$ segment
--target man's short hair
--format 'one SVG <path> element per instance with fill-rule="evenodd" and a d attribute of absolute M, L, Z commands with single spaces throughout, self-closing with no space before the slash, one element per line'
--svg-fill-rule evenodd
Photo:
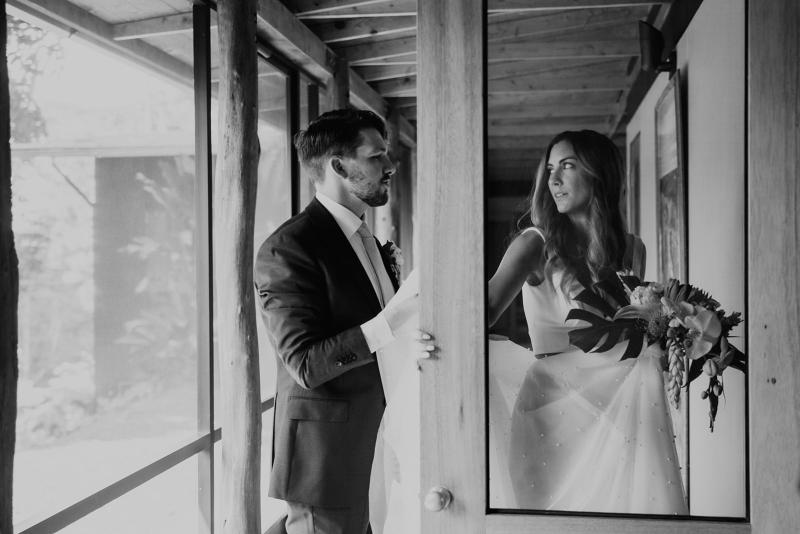
<path fill-rule="evenodd" d="M 314 181 L 321 181 L 324 176 L 324 163 L 326 158 L 333 156 L 354 157 L 357 149 L 361 142 L 360 130 L 375 128 L 386 141 L 387 135 L 385 123 L 378 115 L 370 111 L 355 109 L 339 109 L 324 113 L 310 123 L 306 130 L 299 131 L 294 138 L 294 145 L 297 150 L 300 162 L 308 171 Z"/>

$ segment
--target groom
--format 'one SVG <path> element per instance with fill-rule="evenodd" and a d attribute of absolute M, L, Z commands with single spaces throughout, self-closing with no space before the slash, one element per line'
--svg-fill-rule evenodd
<path fill-rule="evenodd" d="M 256 261 L 254 277 L 264 319 L 279 360 L 275 404 L 272 469 L 269 496 L 287 501 L 288 511 L 284 526 L 276 522 L 269 532 L 345 534 L 364 534 L 369 528 L 368 492 L 376 437 L 386 402 L 374 352 L 394 341 L 394 332 L 408 317 L 417 299 L 396 306 L 389 302 L 399 285 L 391 267 L 391 259 L 381 248 L 362 218 L 368 207 L 385 205 L 395 168 L 387 153 L 387 130 L 381 118 L 367 110 L 343 109 L 324 113 L 294 138 L 300 161 L 314 183 L 317 194 L 305 210 L 282 225 L 261 245 Z"/>

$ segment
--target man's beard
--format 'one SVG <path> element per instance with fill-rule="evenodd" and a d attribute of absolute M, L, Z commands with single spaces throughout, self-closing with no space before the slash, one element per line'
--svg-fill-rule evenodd
<path fill-rule="evenodd" d="M 371 182 L 361 173 L 358 174 L 349 179 L 351 186 L 351 192 L 358 198 L 370 207 L 384 206 L 388 201 L 389 195 L 388 186 L 384 188 L 384 181 L 375 182 Z"/>

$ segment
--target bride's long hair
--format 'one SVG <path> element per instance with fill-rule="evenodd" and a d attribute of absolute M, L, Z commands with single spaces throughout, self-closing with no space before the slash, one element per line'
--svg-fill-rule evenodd
<path fill-rule="evenodd" d="M 574 288 L 576 282 L 585 286 L 601 277 L 601 272 L 607 269 L 619 270 L 623 268 L 626 244 L 626 231 L 619 205 L 624 175 L 623 161 L 619 150 L 608 137 L 591 130 L 564 131 L 551 140 L 539 166 L 532 196 L 530 216 L 533 225 L 542 230 L 547 239 L 545 245 L 545 274 L 554 283 L 553 274 L 561 270 L 564 274 L 559 287 L 568 296 Z M 579 162 L 579 168 L 590 180 L 592 191 L 588 207 L 588 234 L 580 231 L 566 214 L 559 213 L 548 187 L 550 174 L 546 165 L 553 147 L 561 141 L 569 141 Z"/>

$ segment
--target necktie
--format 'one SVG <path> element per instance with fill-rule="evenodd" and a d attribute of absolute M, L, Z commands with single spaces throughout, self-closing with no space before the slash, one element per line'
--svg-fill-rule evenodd
<path fill-rule="evenodd" d="M 357 232 L 361 238 L 369 260 L 377 287 L 375 288 L 382 308 L 394 294 L 394 290 L 390 279 L 384 265 L 374 237 L 365 223 L 362 223 Z"/>

